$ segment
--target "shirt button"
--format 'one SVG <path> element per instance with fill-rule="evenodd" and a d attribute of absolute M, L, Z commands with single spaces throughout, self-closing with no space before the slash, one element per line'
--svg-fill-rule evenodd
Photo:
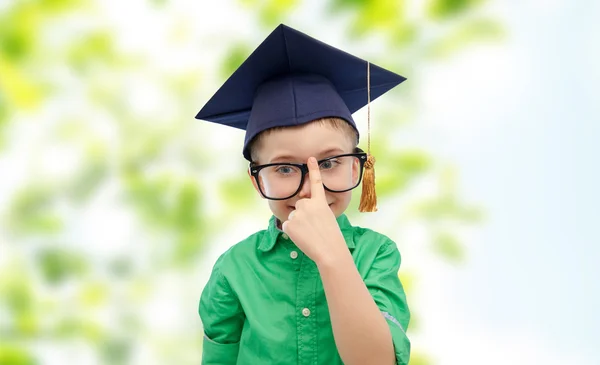
<path fill-rule="evenodd" d="M 298 256 L 298 252 L 296 251 L 291 251 L 290 254 L 290 256 L 292 259 L 296 259 Z"/>
<path fill-rule="evenodd" d="M 287 240 L 289 238 L 287 234 L 283 233 L 282 236 L 283 239 Z"/>
<path fill-rule="evenodd" d="M 305 308 L 302 310 L 302 314 L 306 317 L 310 316 L 310 310 L 307 308 Z"/>

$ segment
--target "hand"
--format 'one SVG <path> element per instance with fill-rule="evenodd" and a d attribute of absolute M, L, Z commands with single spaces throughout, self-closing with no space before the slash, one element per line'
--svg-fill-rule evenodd
<path fill-rule="evenodd" d="M 334 214 L 328 206 L 317 160 L 312 156 L 308 161 L 309 177 L 310 181 L 311 197 L 298 200 L 295 205 L 295 210 L 291 212 L 288 218 L 282 225 L 282 229 L 298 247 L 310 258 L 318 264 L 323 260 L 329 260 L 334 258 L 347 247 Z"/>

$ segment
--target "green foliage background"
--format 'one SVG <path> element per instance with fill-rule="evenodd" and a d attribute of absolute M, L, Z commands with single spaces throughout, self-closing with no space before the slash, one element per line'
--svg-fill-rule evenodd
<path fill-rule="evenodd" d="M 426 151 L 399 147 L 393 140 L 419 113 L 419 78 L 424 66 L 453 56 L 473 42 L 500 40 L 503 29 L 486 11 L 486 0 L 391 1 L 387 0 L 332 0 L 319 3 L 294 0 L 242 0 L 226 3 L 244 20 L 240 25 L 212 11 L 215 4 L 197 4 L 193 14 L 185 13 L 181 4 L 167 0 L 139 1 L 132 5 L 86 0 L 18 0 L 2 4 L 0 11 L 0 202 L 0 364 L 90 363 L 113 364 L 191 364 L 200 362 L 202 327 L 194 310 L 207 271 L 209 247 L 257 211 L 262 214 L 260 222 L 267 222 L 268 212 L 249 184 L 238 144 L 242 136 L 192 119 L 196 111 L 254 48 L 277 24 L 284 22 L 321 39 L 334 41 L 333 35 L 320 33 L 325 25 L 353 53 L 407 76 L 410 80 L 374 108 L 373 154 L 377 157 L 377 185 L 380 202 L 391 222 L 382 231 L 415 220 L 426 226 L 431 236 L 429 249 L 443 260 L 459 264 L 466 256 L 457 228 L 480 221 L 481 209 L 464 203 L 456 191 L 457 171 Z M 408 269 L 400 273 L 409 295 L 418 291 L 418 270 Z M 410 188 L 423 180 L 435 183 L 437 194 L 428 197 L 416 196 Z M 420 347 L 416 341 L 412 365 L 434 364 L 428 350 Z M 369 219 L 356 214 L 356 199 L 348 211 L 354 223 L 369 223 Z M 414 316 L 410 331 L 419 334 L 419 308 L 411 306 Z M 217 28 L 199 24 L 212 18 L 210 24 L 231 24 Z M 390 231 L 400 246 L 411 245 Z"/>

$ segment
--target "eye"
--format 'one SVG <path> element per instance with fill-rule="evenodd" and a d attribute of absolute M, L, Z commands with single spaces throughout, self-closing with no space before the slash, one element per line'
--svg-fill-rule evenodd
<path fill-rule="evenodd" d="M 337 159 L 329 159 L 327 160 L 322 162 L 319 167 L 320 167 L 321 170 L 327 170 L 332 169 L 336 166 L 340 164 L 340 161 Z"/>
<path fill-rule="evenodd" d="M 296 172 L 296 168 L 295 170 L 294 167 L 285 165 L 281 166 L 276 167 L 275 171 L 280 174 L 283 175 L 288 175 L 292 174 Z"/>

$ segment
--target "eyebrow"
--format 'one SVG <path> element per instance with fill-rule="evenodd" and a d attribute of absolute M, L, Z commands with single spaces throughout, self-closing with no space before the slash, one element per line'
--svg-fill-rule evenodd
<path fill-rule="evenodd" d="M 320 152 L 315 156 L 318 160 L 332 156 L 335 154 L 342 154 L 346 153 L 344 150 L 338 147 L 334 147 L 326 149 Z M 271 159 L 268 163 L 298 163 L 293 161 L 299 161 L 298 158 L 291 155 L 285 154 L 286 155 L 281 155 Z M 301 163 L 306 163 L 306 161 L 302 161 Z"/>
<path fill-rule="evenodd" d="M 338 147 L 333 147 L 319 153 L 317 156 L 318 158 L 317 157 L 318 160 L 324 158 L 330 157 L 336 154 L 343 154 L 347 153 L 342 149 Z"/>
<path fill-rule="evenodd" d="M 290 162 L 290 163 L 298 160 L 297 158 L 290 155 L 280 155 L 282 156 L 278 156 L 270 160 L 268 163 L 276 163 L 280 162 L 282 163 L 286 162 Z"/>

